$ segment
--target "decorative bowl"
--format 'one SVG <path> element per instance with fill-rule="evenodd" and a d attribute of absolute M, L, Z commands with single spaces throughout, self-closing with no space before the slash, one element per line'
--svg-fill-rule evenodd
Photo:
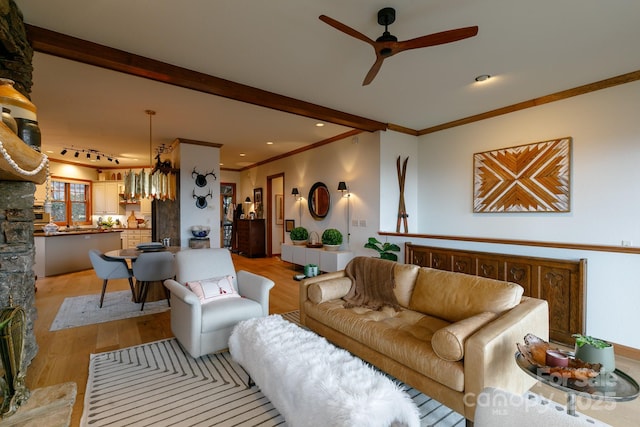
<path fill-rule="evenodd" d="M 43 231 L 47 234 L 56 232 L 60 229 L 59 228 L 55 223 L 51 222 L 49 222 L 49 223 L 42 227 Z"/>
<path fill-rule="evenodd" d="M 207 237 L 211 229 L 209 226 L 192 226 L 191 229 L 192 235 L 197 238 L 203 238 Z"/>

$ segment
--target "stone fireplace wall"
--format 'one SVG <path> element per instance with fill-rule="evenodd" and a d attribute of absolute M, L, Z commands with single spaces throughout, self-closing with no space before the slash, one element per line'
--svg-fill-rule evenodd
<path fill-rule="evenodd" d="M 13 299 L 13 304 L 23 308 L 27 318 L 25 343 L 24 348 L 24 366 L 28 366 L 37 353 L 38 347 L 35 339 L 33 323 L 37 316 L 35 305 L 35 276 L 33 269 L 35 251 L 33 233 L 33 208 L 35 184 L 28 182 L 6 181 L 0 181 L 0 308 L 10 307 L 9 300 Z"/>
<path fill-rule="evenodd" d="M 38 351 L 33 325 L 37 315 L 35 304 L 35 276 L 33 270 L 35 251 L 33 235 L 33 209 L 35 186 L 33 182 L 11 181 L 0 181 L 0 308 L 8 308 L 10 298 L 25 311 L 27 318 L 27 329 L 23 359 L 26 368 Z M 0 77 L 14 80 L 16 89 L 29 98 L 32 85 L 32 62 L 33 50 L 27 39 L 22 13 L 13 0 L 0 0 Z"/>

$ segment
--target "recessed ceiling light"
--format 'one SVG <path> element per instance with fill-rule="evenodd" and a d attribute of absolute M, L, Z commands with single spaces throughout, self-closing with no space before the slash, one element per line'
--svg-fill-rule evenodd
<path fill-rule="evenodd" d="M 476 77 L 475 80 L 477 82 L 482 82 L 486 81 L 491 78 L 491 76 L 487 74 L 483 74 Z"/>
<path fill-rule="evenodd" d="M 318 122 L 320 123 L 316 123 L 315 126 L 320 127 L 322 127 L 326 124 L 322 123 Z"/>
<path fill-rule="evenodd" d="M 243 157 L 247 155 L 244 153 L 240 153 L 240 157 Z"/>
<path fill-rule="evenodd" d="M 272 141 L 267 141 L 266 144 L 268 145 L 272 145 L 275 143 Z"/>

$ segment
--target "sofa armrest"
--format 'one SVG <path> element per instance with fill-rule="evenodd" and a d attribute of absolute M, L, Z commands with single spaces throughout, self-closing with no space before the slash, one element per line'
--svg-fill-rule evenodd
<path fill-rule="evenodd" d="M 202 314 L 200 301 L 196 294 L 195 294 L 185 286 L 172 279 L 164 280 L 164 286 L 170 291 L 171 305 L 171 328 L 173 333 L 190 354 L 196 357 L 200 354 L 200 339 L 202 320 Z"/>
<path fill-rule="evenodd" d="M 186 304 L 191 305 L 195 305 L 199 306 L 200 302 L 197 296 L 190 290 L 187 287 L 172 279 L 168 279 L 164 281 L 164 286 L 169 290 L 171 295 L 180 300 Z"/>
<path fill-rule="evenodd" d="M 464 371 L 465 385 L 465 404 L 467 413 L 464 414 L 467 419 L 473 419 L 476 399 L 485 387 L 495 387 L 521 395 L 535 384 L 535 380 L 520 369 L 515 361 L 516 343 L 521 342 L 527 333 L 532 333 L 543 339 L 548 340 L 549 332 L 549 313 L 547 301 L 535 298 L 523 297 L 521 303 L 484 327 L 467 339 L 465 346 Z"/>
<path fill-rule="evenodd" d="M 305 316 L 304 309 L 305 302 L 309 300 L 308 289 L 311 284 L 322 282 L 326 280 L 338 279 L 347 276 L 344 270 L 339 271 L 322 274 L 317 276 L 305 279 L 300 282 L 299 289 L 300 311 L 300 322 L 304 325 Z"/>
<path fill-rule="evenodd" d="M 335 272 L 327 273 L 305 279 L 301 281 L 299 286 L 300 294 L 300 302 L 301 304 L 308 299 L 308 289 L 309 285 L 329 280 L 341 278 L 346 276 L 345 270 L 341 270 Z"/>
<path fill-rule="evenodd" d="M 275 284 L 271 279 L 243 270 L 237 271 L 237 272 L 238 291 L 240 295 L 260 303 L 262 307 L 264 316 L 269 316 L 269 293 Z"/>

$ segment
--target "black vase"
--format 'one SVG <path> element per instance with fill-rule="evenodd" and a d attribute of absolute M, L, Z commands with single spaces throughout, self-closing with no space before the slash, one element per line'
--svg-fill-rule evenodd
<path fill-rule="evenodd" d="M 18 130 L 17 134 L 26 144 L 30 146 L 35 150 L 39 152 L 41 151 L 41 133 L 37 121 L 32 120 L 24 118 L 16 118 Z"/>

